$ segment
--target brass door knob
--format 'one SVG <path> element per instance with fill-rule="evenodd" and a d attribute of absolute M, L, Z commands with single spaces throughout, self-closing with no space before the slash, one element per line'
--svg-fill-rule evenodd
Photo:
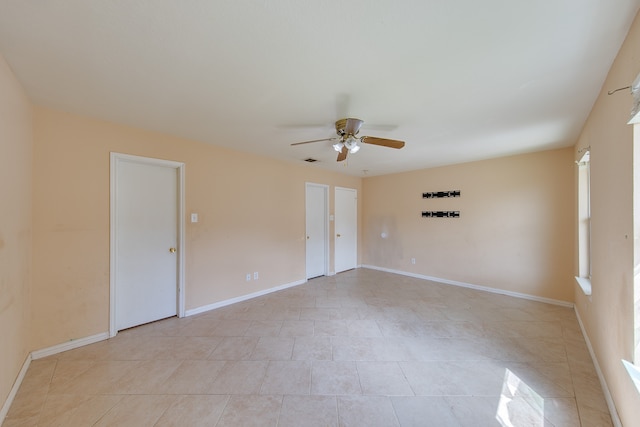
<path fill-rule="evenodd" d="M 176 253 L 177 249 L 173 247 L 169 249 L 169 252 L 172 253 Z"/>

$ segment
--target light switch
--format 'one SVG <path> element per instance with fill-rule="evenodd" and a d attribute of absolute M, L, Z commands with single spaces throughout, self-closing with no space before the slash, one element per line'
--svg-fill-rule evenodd
<path fill-rule="evenodd" d="M 191 223 L 197 223 L 198 221 L 198 214 L 196 213 L 191 213 Z"/>

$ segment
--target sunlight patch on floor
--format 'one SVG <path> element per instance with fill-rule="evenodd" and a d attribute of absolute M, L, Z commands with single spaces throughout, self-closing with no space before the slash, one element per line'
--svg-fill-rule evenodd
<path fill-rule="evenodd" d="M 524 425 L 531 426 L 544 426 L 544 399 L 509 369 L 505 369 L 505 374 L 503 382 L 502 390 L 496 414 L 497 421 L 504 427 L 515 427 Z"/>

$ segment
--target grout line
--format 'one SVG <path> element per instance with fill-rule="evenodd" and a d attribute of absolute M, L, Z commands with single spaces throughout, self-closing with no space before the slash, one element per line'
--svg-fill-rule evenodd
<path fill-rule="evenodd" d="M 280 406 L 276 420 L 276 426 L 278 426 L 280 422 L 280 417 L 281 417 L 284 400 L 284 395 L 281 395 L 280 398 Z"/>
<path fill-rule="evenodd" d="M 29 352 L 23 364 L 5 401 L 0 411 L 0 426 L 6 418 L 16 396 L 21 386 L 28 369 L 32 361 L 32 356 Z"/>
<path fill-rule="evenodd" d="M 377 360 L 378 352 L 374 353 L 374 357 L 366 360 L 354 360 L 350 361 L 348 360 L 336 361 L 335 358 L 336 347 L 335 342 L 344 343 L 349 336 L 351 339 L 364 341 L 371 340 L 380 340 L 385 342 L 385 343 L 394 338 L 400 338 L 404 340 L 417 338 L 422 339 L 422 336 L 416 337 L 405 335 L 398 335 L 398 332 L 407 332 L 405 331 L 390 329 L 388 337 L 382 331 L 381 324 L 389 325 L 390 323 L 397 322 L 403 323 L 404 321 L 390 320 L 386 317 L 377 317 L 374 315 L 369 317 L 369 319 L 338 319 L 347 326 L 347 331 L 345 335 L 337 335 L 322 337 L 323 339 L 327 339 L 330 346 L 330 361 L 333 363 L 342 362 L 353 363 L 356 368 L 356 373 L 358 376 L 360 391 L 359 395 L 353 394 L 353 396 L 368 396 L 364 394 L 362 379 L 364 377 L 360 375 L 359 367 L 366 366 L 366 362 L 383 362 L 381 363 L 391 362 L 391 360 Z M 439 321 L 431 321 L 440 323 L 445 322 L 452 325 L 452 330 L 447 332 L 447 336 L 438 337 L 434 337 L 435 343 L 440 342 L 445 342 L 442 340 L 458 340 L 472 343 L 476 340 L 483 340 L 487 338 L 483 336 L 473 336 L 471 337 L 465 336 L 466 332 L 460 335 L 462 333 L 459 329 L 472 322 L 467 320 L 457 321 L 447 321 L 441 320 Z M 377 328 L 382 335 L 379 337 L 372 337 L 367 334 L 362 336 L 350 337 L 348 333 L 348 324 L 355 322 L 369 323 L 372 320 L 371 324 L 375 324 Z M 257 343 L 265 336 L 251 337 L 243 335 L 236 337 L 226 337 L 222 336 L 218 337 L 210 337 L 219 340 L 211 348 L 207 354 L 203 356 L 198 356 L 198 359 L 193 359 L 193 357 L 189 356 L 189 360 L 208 360 L 225 339 L 244 338 L 256 338 L 255 345 L 251 350 L 250 355 L 256 351 Z M 442 356 L 437 359 L 425 361 L 415 360 L 393 361 L 401 370 L 403 377 L 410 388 L 412 394 L 407 394 L 407 396 L 417 396 L 406 375 L 401 363 L 409 364 L 410 367 L 412 363 L 428 363 L 447 360 L 442 358 L 447 356 L 443 354 Z M 158 327 L 158 330 L 152 329 L 145 329 L 146 332 L 141 334 L 133 334 L 124 338 L 133 339 L 134 343 L 139 341 L 142 345 L 145 343 L 138 340 L 143 337 L 155 337 L 164 338 L 164 335 L 155 335 L 161 331 Z M 278 333 L 276 338 L 293 339 L 293 345 L 291 348 L 290 356 L 288 360 L 292 360 L 296 343 L 299 339 L 303 340 L 308 339 L 308 335 L 300 336 L 280 337 L 280 331 L 281 333 L 285 321 L 280 320 Z M 559 321 L 561 325 L 562 337 L 554 337 L 552 339 L 561 338 L 563 342 L 564 355 L 567 361 L 569 361 L 569 356 L 567 341 L 565 337 L 565 332 L 571 332 L 573 329 Z M 313 369 L 314 365 L 320 365 L 326 361 L 307 359 L 310 364 L 309 378 L 308 395 L 313 396 L 311 393 L 313 389 Z M 228 311 L 229 319 L 211 319 L 212 323 L 230 320 L 233 321 L 240 320 L 247 321 L 246 317 L 238 318 L 244 315 L 244 312 L 235 312 L 231 310 Z M 474 356 L 476 359 L 488 362 L 496 362 L 500 363 L 509 361 L 508 357 L 504 360 L 494 358 L 496 355 L 489 357 L 482 356 L 482 358 L 478 359 L 481 356 Z M 317 334 L 317 322 L 320 321 L 325 322 L 325 320 L 314 320 L 312 324 L 312 333 L 310 341 L 321 338 Z M 267 372 L 270 365 L 277 362 L 263 359 L 263 362 L 267 362 L 267 369 L 265 372 L 259 387 L 257 396 L 260 392 L 265 383 Z M 340 398 L 344 399 L 347 395 L 341 396 L 333 395 L 334 401 L 336 408 L 336 413 L 338 417 L 338 421 L 340 420 L 339 403 L 338 399 Z M 573 399 L 576 403 L 577 416 L 581 416 L 579 410 L 575 396 L 574 376 L 571 375 L 572 388 L 574 395 Z M 219 418 L 216 423 L 220 423 L 224 410 L 226 409 L 231 398 L 231 395 L 226 394 L 227 398 Z M 224 370 L 224 366 L 231 363 L 237 363 L 242 360 L 234 360 L 232 361 L 217 361 L 225 364 L 216 375 L 216 379 Z M 283 405 L 285 393 L 281 397 L 281 402 L 280 411 L 277 416 L 277 422 L 281 422 L 281 416 L 283 412 Z M 392 396 L 388 395 L 379 395 L 382 396 L 386 396 L 392 404 L 392 407 L 397 420 L 398 418 L 398 413 L 395 406 L 393 405 Z M 63 359 L 55 358 L 56 362 L 56 365 L 49 381 L 51 383 L 58 367 L 58 361 Z M 115 407 L 121 403 L 123 394 L 121 395 L 121 400 L 111 408 L 107 409 L 100 419 L 104 418 L 105 415 Z M 388 298 L 393 298 L 393 296 L 379 293 L 379 298 L 383 299 Z M 515 360 L 510 360 L 516 363 L 524 363 L 530 365 L 535 363 Z M 379 313 L 379 316 L 393 315 L 394 311 L 387 313 Z M 298 320 L 292 320 L 292 322 L 300 321 L 301 309 L 298 309 Z M 537 362 L 546 363 L 556 363 L 553 361 L 545 361 L 536 359 Z M 372 284 L 377 291 L 379 285 L 375 283 L 366 283 L 366 285 Z M 415 321 L 422 324 L 426 322 L 421 318 Z M 407 295 L 402 295 L 403 298 L 412 299 L 408 293 Z M 503 337 L 507 340 L 513 339 L 515 337 Z M 117 355 L 114 359 L 107 359 L 110 360 L 120 360 Z M 149 360 L 144 357 L 135 360 Z M 410 306 L 405 304 L 408 310 L 412 310 Z M 322 345 L 323 351 L 326 351 L 326 346 Z M 571 363 L 569 363 L 570 374 L 572 373 L 571 368 Z M 528 320 L 527 323 L 540 320 Z M 358 310 L 357 308 L 351 308 L 350 311 Z M 113 342 L 118 342 L 118 337 L 116 337 Z M 180 364 L 184 363 L 185 359 L 181 359 Z M 255 322 L 256 320 L 250 318 L 250 322 Z M 85 358 L 81 360 L 85 360 L 88 361 L 90 359 Z M 250 323 L 248 328 L 251 328 L 252 323 Z M 361 310 L 365 310 L 367 306 L 364 308 L 359 309 Z M 412 354 L 419 354 L 411 351 Z M 273 312 L 277 314 L 277 309 Z M 357 355 L 352 356 L 357 359 Z M 272 339 L 269 335 L 269 338 L 264 339 Z M 527 339 L 528 335 L 523 338 Z M 368 306 L 372 308 L 376 306 Z M 387 355 L 386 351 L 383 355 Z M 405 321 L 411 323 L 412 321 Z M 364 296 L 359 299 L 365 298 Z M 286 305 L 282 305 L 284 308 Z M 152 333 L 149 335 L 144 335 L 147 334 Z M 473 359 L 467 359 L 470 361 Z M 99 361 L 94 363 L 100 363 Z M 41 410 L 40 417 L 42 414 Z M 329 309 L 334 309 L 330 307 Z M 399 312 L 398 314 L 403 314 Z M 126 360 L 130 359 L 122 359 Z"/>
<path fill-rule="evenodd" d="M 609 410 L 609 414 L 615 427 L 623 427 L 620 419 L 613 399 L 607 384 L 603 373 L 600 367 L 594 350 L 585 329 L 578 310 L 574 306 L 574 311 L 582 334 L 584 339 L 593 365 L 600 383 L 601 388 L 604 395 L 605 401 Z M 578 400 L 576 397 L 576 404 Z M 579 412 L 579 404 L 578 407 Z"/>

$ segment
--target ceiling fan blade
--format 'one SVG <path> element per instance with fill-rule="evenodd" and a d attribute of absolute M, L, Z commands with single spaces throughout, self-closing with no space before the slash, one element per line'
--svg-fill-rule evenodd
<path fill-rule="evenodd" d="M 360 140 L 364 143 L 382 146 L 398 149 L 403 148 L 406 142 L 402 141 L 367 136 L 363 136 Z"/>
<path fill-rule="evenodd" d="M 344 119 L 336 121 L 336 129 L 344 129 L 344 132 L 348 135 L 355 135 L 359 132 L 360 128 L 364 122 L 362 120 L 353 118 L 348 118 Z"/>
<path fill-rule="evenodd" d="M 338 162 L 343 161 L 347 158 L 348 150 L 346 146 L 343 146 L 342 150 L 338 155 L 337 160 Z"/>
<path fill-rule="evenodd" d="M 292 146 L 300 145 L 305 144 L 318 142 L 325 141 L 331 141 L 339 139 L 340 138 L 334 137 L 332 138 L 327 138 L 314 140 L 301 142 L 289 144 Z"/>

